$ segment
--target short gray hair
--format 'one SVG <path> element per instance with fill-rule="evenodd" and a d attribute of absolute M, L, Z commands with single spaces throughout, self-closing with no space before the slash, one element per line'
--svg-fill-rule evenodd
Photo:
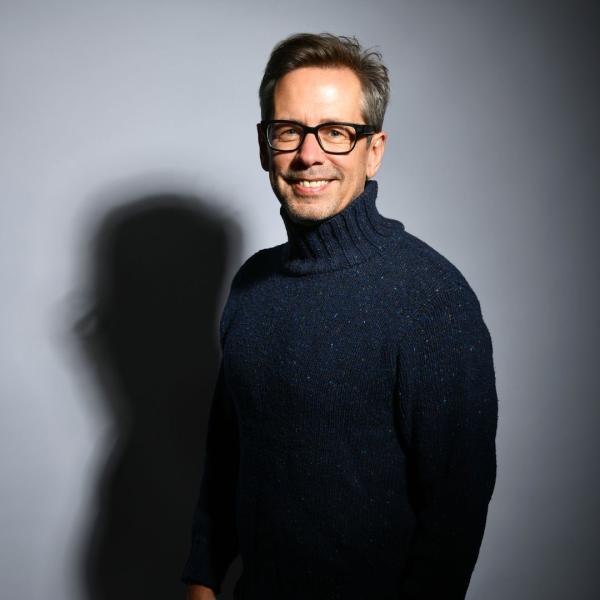
<path fill-rule="evenodd" d="M 363 98 L 361 112 L 366 123 L 375 127 L 378 132 L 382 129 L 384 116 L 389 97 L 389 83 L 388 70 L 382 61 L 381 53 L 372 49 L 363 49 L 355 37 L 339 36 L 328 33 L 315 34 L 307 33 L 299 33 L 286 38 L 276 45 L 271 54 L 260 85 L 259 94 L 262 121 L 272 119 L 274 111 L 274 92 L 277 82 L 288 73 L 296 69 L 306 67 L 321 67 L 326 68 L 345 67 L 351 69 L 360 80 Z"/>

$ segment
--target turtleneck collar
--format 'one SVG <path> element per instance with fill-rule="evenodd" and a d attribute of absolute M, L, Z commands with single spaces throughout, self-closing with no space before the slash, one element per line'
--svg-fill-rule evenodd
<path fill-rule="evenodd" d="M 304 274 L 330 271 L 356 265 L 374 255 L 382 253 L 386 244 L 398 226 L 403 230 L 404 226 L 400 223 L 383 217 L 378 211 L 375 204 L 378 189 L 376 180 L 367 181 L 364 191 L 339 213 L 325 220 L 310 224 L 302 224 L 292 221 L 283 207 L 279 210 L 288 234 L 288 243 L 283 246 L 282 262 L 285 269 L 296 274 Z"/>

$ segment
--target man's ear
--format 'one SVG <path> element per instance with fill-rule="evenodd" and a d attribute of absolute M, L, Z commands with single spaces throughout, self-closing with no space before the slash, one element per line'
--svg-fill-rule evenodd
<path fill-rule="evenodd" d="M 260 158 L 261 165 L 264 170 L 268 172 L 270 160 L 269 159 L 269 151 L 262 128 L 260 123 L 258 123 L 257 126 L 258 139 Z"/>
<path fill-rule="evenodd" d="M 367 178 L 371 178 L 375 176 L 381 164 L 385 148 L 385 144 L 387 139 L 387 134 L 383 131 L 378 133 L 374 134 L 367 149 L 367 163 L 366 174 Z"/>

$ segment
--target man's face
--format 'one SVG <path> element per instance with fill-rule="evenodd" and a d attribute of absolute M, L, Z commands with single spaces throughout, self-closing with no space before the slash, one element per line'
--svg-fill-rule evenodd
<path fill-rule="evenodd" d="M 386 135 L 382 132 L 373 135 L 370 145 L 366 137 L 359 138 L 355 148 L 348 155 L 334 155 L 323 152 L 314 134 L 307 134 L 301 147 L 294 152 L 279 152 L 268 148 L 263 136 L 259 133 L 262 167 L 268 170 L 273 191 L 292 219 L 296 221 L 313 221 L 326 219 L 340 212 L 363 191 L 366 179 L 374 176 L 378 170 L 383 154 Z M 309 67 L 294 70 L 282 77 L 275 86 L 273 119 L 294 121 L 311 126 L 330 121 L 364 124 L 361 110 L 362 92 L 359 79 L 350 69 Z"/>

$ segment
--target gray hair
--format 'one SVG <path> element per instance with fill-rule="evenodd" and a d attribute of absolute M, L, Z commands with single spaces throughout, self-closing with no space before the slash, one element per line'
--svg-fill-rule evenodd
<path fill-rule="evenodd" d="M 351 69 L 360 80 L 363 98 L 361 110 L 365 122 L 375 127 L 378 132 L 382 129 L 384 116 L 389 97 L 389 83 L 388 70 L 382 61 L 381 53 L 372 49 L 363 49 L 355 37 L 338 36 L 328 33 L 315 34 L 307 33 L 299 33 L 286 38 L 276 45 L 269 58 L 259 89 L 259 95 L 262 120 L 272 119 L 274 111 L 274 92 L 277 82 L 286 74 L 296 69 L 304 67 L 322 67 L 326 68 L 345 67 Z"/>

